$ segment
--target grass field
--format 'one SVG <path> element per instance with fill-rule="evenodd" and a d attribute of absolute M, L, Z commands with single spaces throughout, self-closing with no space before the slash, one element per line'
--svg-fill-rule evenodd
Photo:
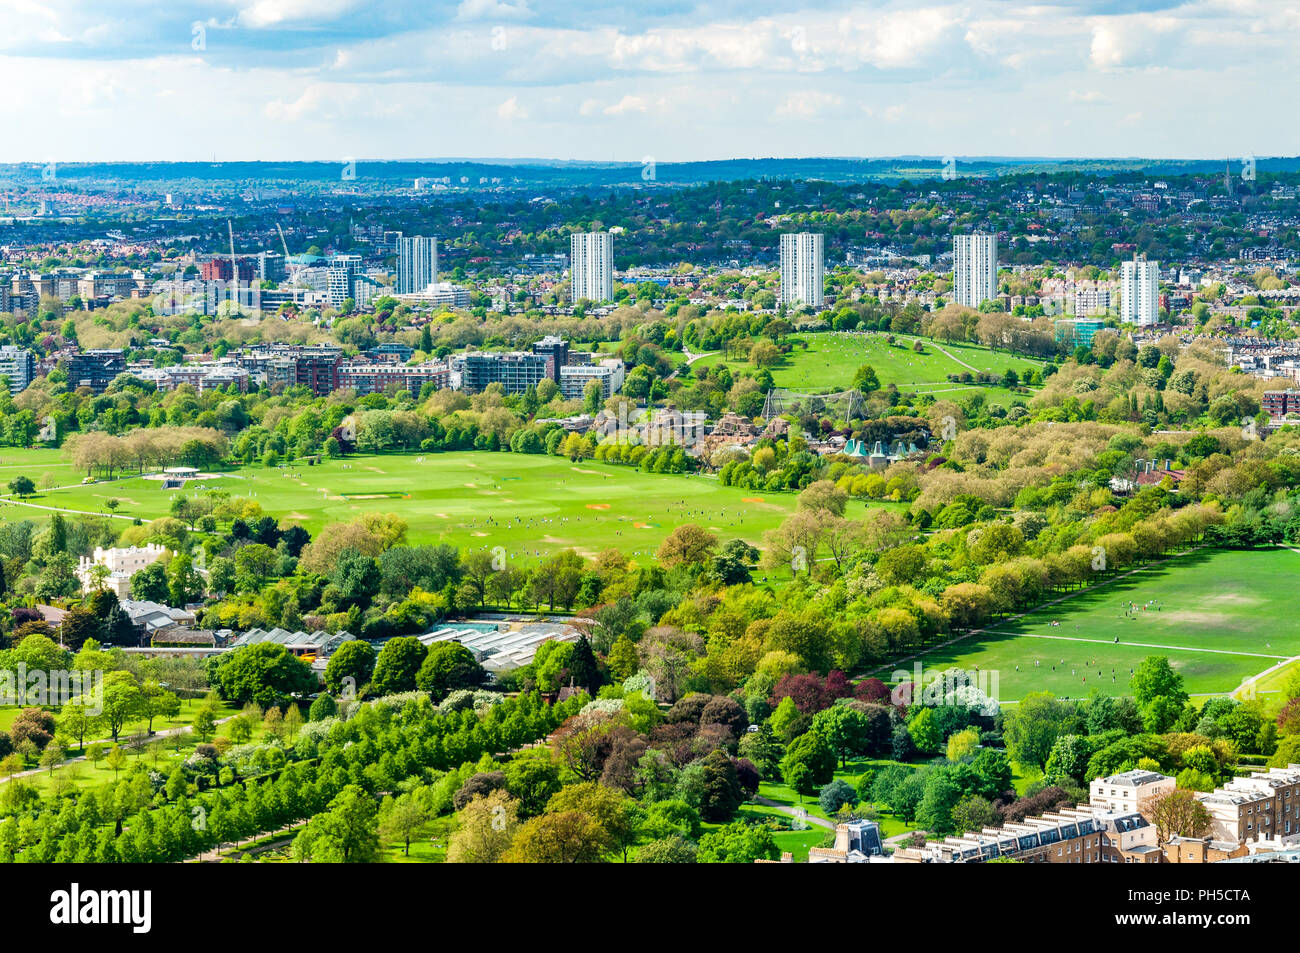
<path fill-rule="evenodd" d="M 973 345 L 936 343 L 923 339 L 924 353 L 918 354 L 911 350 L 916 337 L 895 336 L 900 346 L 889 346 L 885 334 L 824 332 L 798 335 L 796 339 L 808 342 L 807 350 L 798 345 L 772 372 L 776 386 L 803 391 L 837 391 L 849 388 L 859 365 L 869 364 L 874 368 L 882 385 L 894 384 L 903 389 L 935 395 L 937 399 L 957 399 L 973 389 L 983 390 L 989 402 L 1005 404 L 1015 395 L 1005 388 L 954 384 L 947 379 L 949 374 L 984 372 L 1001 375 L 1013 368 L 1021 375 L 1042 362 Z M 698 364 L 706 367 L 721 363 L 742 366 L 743 362 L 729 362 L 720 354 L 699 359 Z"/>
<path fill-rule="evenodd" d="M 650 557 L 674 526 L 692 521 L 715 531 L 721 539 L 743 538 L 755 544 L 795 509 L 795 494 L 758 492 L 721 486 L 715 478 L 697 475 L 649 474 L 633 468 L 586 461 L 577 464 L 553 456 L 476 452 L 359 456 L 282 470 L 257 466 L 240 468 L 199 483 L 258 501 L 269 514 L 298 521 L 313 534 L 328 522 L 347 521 L 369 511 L 395 512 L 408 522 L 410 543 L 447 542 L 466 548 L 503 546 L 511 555 L 540 556 L 571 546 L 587 556 L 614 546 L 633 556 Z M 115 515 L 150 520 L 166 515 L 175 491 L 165 490 L 158 481 L 135 477 L 38 493 L 29 503 L 99 513 L 110 498 L 120 501 Z M 0 518 L 44 518 L 46 512 L 12 503 L 0 504 Z M 851 502 L 849 516 L 862 516 L 867 504 Z M 183 493 L 200 492 L 192 483 Z"/>
<path fill-rule="evenodd" d="M 1147 568 L 1016 620 L 990 626 L 991 630 L 922 657 L 926 669 L 954 666 L 997 674 L 999 701 L 1014 701 L 1033 691 L 1050 691 L 1062 697 L 1085 697 L 1093 692 L 1116 695 L 1128 693 L 1130 672 L 1148 655 L 1164 655 L 1183 676 L 1188 693 L 1204 695 L 1232 692 L 1247 678 L 1300 653 L 1300 626 L 1291 612 L 1296 574 L 1300 572 L 1300 553 L 1281 548 L 1261 551 L 1201 551 Z M 1138 611 L 1125 614 L 1128 603 L 1137 603 Z"/>

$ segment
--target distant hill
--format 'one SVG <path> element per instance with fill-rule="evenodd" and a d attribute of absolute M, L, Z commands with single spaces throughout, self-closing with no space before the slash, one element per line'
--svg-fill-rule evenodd
<path fill-rule="evenodd" d="M 417 178 L 450 178 L 454 184 L 478 185 L 480 179 L 501 179 L 501 184 L 522 187 L 567 187 L 678 186 L 751 179 L 814 180 L 842 183 L 941 179 L 946 159 L 932 156 L 904 156 L 885 158 L 760 158 L 655 164 L 519 159 L 464 159 L 357 161 L 355 180 L 344 183 L 364 188 L 367 183 L 390 187 L 410 184 Z M 58 165 L 59 179 L 71 183 L 115 183 L 134 185 L 256 182 L 266 186 L 300 184 L 341 184 L 340 162 L 127 162 L 121 163 L 71 163 Z M 1225 167 L 1224 158 L 1175 160 L 1138 158 L 1062 159 L 1039 157 L 955 157 L 955 171 L 962 177 L 994 177 L 1019 174 L 1111 175 L 1128 172 L 1159 176 L 1219 174 Z M 18 183 L 39 183 L 41 164 L 0 164 L 0 178 Z M 1300 157 L 1257 158 L 1258 172 L 1300 172 Z M 1240 159 L 1232 159 L 1233 169 L 1240 167 Z"/>

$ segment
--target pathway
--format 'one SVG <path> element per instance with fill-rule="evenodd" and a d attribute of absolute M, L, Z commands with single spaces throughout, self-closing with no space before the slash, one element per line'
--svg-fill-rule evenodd
<path fill-rule="evenodd" d="M 142 745 L 163 738 L 191 732 L 193 728 L 192 724 L 158 731 L 150 735 L 135 735 L 120 739 L 117 743 L 120 747 L 126 748 L 138 742 Z M 0 780 L 0 783 L 17 778 L 29 777 L 47 772 L 48 768 L 38 767 L 18 772 Z M 55 771 L 68 765 L 88 760 L 88 756 L 84 754 L 72 758 L 68 758 L 57 766 Z M 112 739 L 88 739 L 87 745 L 101 744 Z M 237 716 L 233 715 L 218 719 L 214 722 L 219 725 L 228 721 Z"/>
<path fill-rule="evenodd" d="M 835 824 L 827 820 L 815 816 L 804 811 L 800 813 L 802 809 L 791 807 L 763 796 L 756 795 L 752 800 L 758 804 L 774 808 L 792 817 L 831 831 L 835 831 Z"/>

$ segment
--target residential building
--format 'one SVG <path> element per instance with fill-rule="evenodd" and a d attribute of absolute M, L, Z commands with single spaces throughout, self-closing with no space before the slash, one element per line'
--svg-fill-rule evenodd
<path fill-rule="evenodd" d="M 559 382 L 562 395 L 567 400 L 583 399 L 588 383 L 594 380 L 600 382 L 602 389 L 602 400 L 620 391 L 624 382 L 625 370 L 623 362 L 618 359 L 609 359 L 596 364 L 563 365 L 559 369 Z"/>
<path fill-rule="evenodd" d="M 1102 847 L 1101 858 L 1102 863 L 1160 863 L 1164 859 L 1160 848 L 1157 828 L 1139 812 L 1108 812 L 1093 805 L 1094 816 L 1102 827 L 1101 843 Z"/>
<path fill-rule="evenodd" d="M 436 237 L 413 236 L 397 238 L 397 261 L 396 290 L 397 294 L 409 294 L 421 291 L 438 282 L 438 258 Z"/>
<path fill-rule="evenodd" d="M 1291 765 L 1285 768 L 1272 768 L 1236 778 L 1212 792 L 1197 794 L 1198 798 L 1210 813 L 1212 820 L 1210 835 L 1214 840 L 1233 843 L 1256 843 L 1267 842 L 1282 846 L 1300 845 L 1300 765 Z"/>
<path fill-rule="evenodd" d="M 530 387 L 536 387 L 543 379 L 550 378 L 554 381 L 553 359 L 545 355 L 527 352 L 472 352 L 459 359 L 461 389 L 473 393 L 481 392 L 491 383 L 501 383 L 508 394 L 522 393 Z"/>
<path fill-rule="evenodd" d="M 824 236 L 819 233 L 787 233 L 780 236 L 779 250 L 780 262 L 780 302 L 788 304 L 809 306 L 820 309 L 824 302 Z"/>
<path fill-rule="evenodd" d="M 97 394 L 103 393 L 114 379 L 127 368 L 123 349 L 93 349 L 69 355 L 67 359 L 67 373 L 70 386 L 74 387 L 85 386 L 89 387 Z"/>
<path fill-rule="evenodd" d="M 91 571 L 94 566 L 99 565 L 106 567 L 108 574 L 99 587 L 112 591 L 120 600 L 130 598 L 130 581 L 134 574 L 155 562 L 168 552 L 166 547 L 152 543 L 142 547 L 110 548 L 97 547 L 91 557 L 81 556 L 76 572 L 82 586 L 82 591 L 88 593 L 97 588 L 95 576 Z"/>
<path fill-rule="evenodd" d="M 560 384 L 560 371 L 569 361 L 569 344 L 558 336 L 549 335 L 544 337 L 533 345 L 533 353 L 542 355 L 550 358 L 553 366 L 554 380 Z"/>
<path fill-rule="evenodd" d="M 1164 857 L 1166 863 L 1214 863 L 1250 855 L 1250 848 L 1245 844 L 1234 841 L 1228 842 L 1215 840 L 1211 837 L 1195 838 L 1172 836 L 1164 845 Z"/>
<path fill-rule="evenodd" d="M 575 302 L 585 299 L 598 303 L 613 300 L 613 281 L 614 265 L 611 233 L 606 232 L 575 233 L 571 237 L 570 271 L 571 281 L 571 300 Z"/>
<path fill-rule="evenodd" d="M 1158 262 L 1136 258 L 1121 263 L 1120 292 L 1120 316 L 1122 321 L 1141 327 L 1151 326 L 1159 322 L 1158 277 Z"/>
<path fill-rule="evenodd" d="M 1153 799 L 1164 795 L 1175 789 L 1177 785 L 1174 778 L 1154 772 L 1136 769 L 1131 771 L 1092 780 L 1089 790 L 1089 803 L 1110 812 L 1126 815 L 1136 813 L 1149 817 L 1149 804 Z"/>
<path fill-rule="evenodd" d="M 1106 314 L 1110 310 L 1112 303 L 1111 289 L 1107 286 L 1092 284 L 1077 285 L 1074 292 L 1074 313 L 1077 319 L 1096 314 Z"/>
<path fill-rule="evenodd" d="M 414 365 L 407 365 L 388 362 L 373 362 L 350 361 L 342 363 L 338 369 L 338 388 L 353 388 L 359 396 L 374 393 L 385 393 L 392 385 L 416 395 L 420 393 L 425 383 L 432 383 L 437 390 L 450 387 L 450 369 L 445 362 L 432 362 Z"/>
<path fill-rule="evenodd" d="M 954 302 L 976 309 L 985 301 L 994 299 L 997 295 L 997 264 L 998 248 L 996 235 L 977 233 L 955 236 L 953 250 L 954 267 L 953 276 Z"/>
<path fill-rule="evenodd" d="M 442 306 L 457 308 L 469 308 L 473 297 L 468 289 L 454 285 L 449 282 L 440 282 L 431 284 L 420 290 L 409 293 L 394 295 L 398 300 L 409 305 Z"/>
<path fill-rule="evenodd" d="M 355 301 L 355 292 L 354 283 L 361 273 L 362 259 L 360 255 L 337 255 L 330 259 L 326 281 L 326 294 L 328 303 L 334 307 L 339 307 L 348 299 Z"/>
<path fill-rule="evenodd" d="M 1088 864 L 1101 862 L 1103 824 L 1085 812 L 1073 811 L 1067 813 L 1050 813 L 1037 817 L 1028 817 L 1019 822 L 953 837 L 919 847 L 900 848 L 893 853 L 894 863 L 978 863 L 1005 857 L 1028 863 L 1053 863 Z"/>
<path fill-rule="evenodd" d="M 175 365 L 162 368 L 128 368 L 128 372 L 152 383 L 161 391 L 171 390 L 183 384 L 188 384 L 200 393 L 222 388 L 234 387 L 240 393 L 247 393 L 251 376 L 249 370 L 240 366 L 232 360 Z"/>
<path fill-rule="evenodd" d="M 28 387 L 35 375 L 36 367 L 35 355 L 29 350 L 12 345 L 0 346 L 0 377 L 8 377 L 10 394 L 19 393 Z"/>
<path fill-rule="evenodd" d="M 1294 390 L 1287 390 L 1283 391 L 1265 391 L 1261 400 L 1261 407 L 1272 419 L 1279 420 L 1285 417 L 1289 413 L 1300 413 L 1300 391 Z"/>

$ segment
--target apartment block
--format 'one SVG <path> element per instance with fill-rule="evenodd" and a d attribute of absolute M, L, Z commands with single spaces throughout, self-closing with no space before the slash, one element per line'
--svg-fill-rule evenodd
<path fill-rule="evenodd" d="M 1120 315 L 1122 321 L 1142 327 L 1154 325 L 1159 321 L 1158 274 L 1158 262 L 1136 258 L 1121 263 L 1120 290 Z"/>
<path fill-rule="evenodd" d="M 83 386 L 89 387 L 97 394 L 103 393 L 114 379 L 126 370 L 124 351 L 120 349 L 93 349 L 78 352 L 67 357 L 66 362 L 69 383 L 73 388 Z"/>
<path fill-rule="evenodd" d="M 388 362 L 343 362 L 338 369 L 338 387 L 343 388 L 353 388 L 359 396 L 374 393 L 386 393 L 391 385 L 418 395 L 426 383 L 432 383 L 435 388 L 442 389 L 450 387 L 450 370 L 447 364 L 442 362 L 432 362 L 410 366 Z"/>
<path fill-rule="evenodd" d="M 35 356 L 30 350 L 11 345 L 0 346 L 0 376 L 8 377 L 10 394 L 15 394 L 24 390 L 33 380 L 36 370 Z"/>
<path fill-rule="evenodd" d="M 409 294 L 421 291 L 438 282 L 438 254 L 436 237 L 411 236 L 396 239 L 397 256 L 396 292 L 400 294 Z"/>
<path fill-rule="evenodd" d="M 998 248 L 996 235 L 980 233 L 955 236 L 953 250 L 953 296 L 956 303 L 977 309 L 983 302 L 997 297 L 997 264 Z"/>
<path fill-rule="evenodd" d="M 574 233 L 571 237 L 570 267 L 571 283 L 571 300 L 576 301 L 585 299 L 598 303 L 613 300 L 613 274 L 614 270 L 612 236 L 609 232 Z"/>
<path fill-rule="evenodd" d="M 790 233 L 780 235 L 779 252 L 780 256 L 780 301 L 789 304 L 810 306 L 816 308 L 822 307 L 824 302 L 824 236 L 819 233 Z"/>
<path fill-rule="evenodd" d="M 545 355 L 527 352 L 475 352 L 458 359 L 460 366 L 460 388 L 468 392 L 479 393 L 492 383 L 501 383 L 508 394 L 523 393 L 530 387 L 535 387 L 547 378 L 554 380 L 556 376 L 552 358 Z"/>
<path fill-rule="evenodd" d="M 589 382 L 594 380 L 600 382 L 602 389 L 602 400 L 620 391 L 624 383 L 625 370 L 623 362 L 618 359 L 609 359 L 593 365 L 566 365 L 559 368 L 559 383 L 563 397 L 570 400 L 581 399 L 585 396 L 585 390 Z"/>

